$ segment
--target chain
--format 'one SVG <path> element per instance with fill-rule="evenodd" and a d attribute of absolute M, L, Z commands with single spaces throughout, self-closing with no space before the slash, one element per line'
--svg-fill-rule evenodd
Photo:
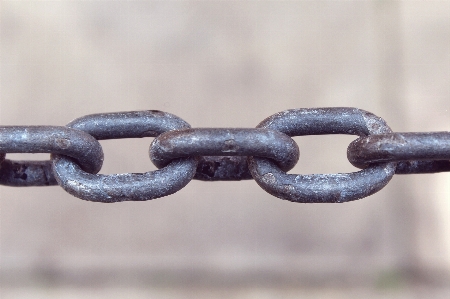
<path fill-rule="evenodd" d="M 72 195 L 85 200 L 99 202 L 142 201 L 170 195 L 180 190 L 193 179 L 210 181 L 254 179 L 258 185 L 273 196 L 295 202 L 311 203 L 330 202 L 345 202 L 364 198 L 382 189 L 395 174 L 412 174 L 450 171 L 450 132 L 408 133 L 393 133 L 384 120 L 366 111 L 355 108 L 316 108 L 287 110 L 268 117 L 255 128 L 191 128 L 187 122 L 172 114 L 154 110 L 146 111 L 93 114 L 76 119 L 65 126 L 0 126 L 0 184 L 10 186 L 43 186 L 58 185 Z M 295 166 L 299 158 L 299 148 L 291 137 L 323 134 L 347 134 L 360 136 L 348 146 L 347 157 L 352 164 L 362 170 L 351 173 L 300 175 L 286 173 Z M 150 159 L 159 170 L 149 172 L 106 175 L 99 174 L 104 158 L 102 148 L 98 140 L 155 137 L 149 148 Z M 13 161 L 5 159 L 6 153 L 51 153 L 49 161 Z"/>

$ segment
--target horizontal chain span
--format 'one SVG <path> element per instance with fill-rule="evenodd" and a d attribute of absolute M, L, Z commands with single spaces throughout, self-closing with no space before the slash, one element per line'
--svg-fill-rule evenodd
<path fill-rule="evenodd" d="M 208 181 L 219 180 L 239 180 L 252 178 L 247 167 L 247 156 L 254 156 L 265 157 L 274 160 L 277 165 L 285 171 L 291 170 L 296 164 L 299 158 L 299 150 L 295 141 L 288 136 L 280 132 L 268 129 L 210 128 L 198 128 L 165 132 L 156 138 L 150 146 L 150 156 L 153 163 L 159 168 L 163 168 L 173 160 L 178 158 L 194 156 L 200 158 L 195 178 Z M 246 158 L 233 161 L 228 158 L 232 156 L 243 156 Z"/>
<path fill-rule="evenodd" d="M 103 161 L 103 152 L 100 144 L 90 135 L 81 131 L 65 127 L 55 126 L 10 126 L 8 127 L 0 127 L 0 152 L 5 153 L 42 153 L 61 154 L 74 158 L 76 162 L 84 170 L 93 173 L 97 173 L 101 168 Z M 28 186 L 55 185 L 57 183 L 53 175 L 51 161 L 16 161 L 6 160 L 2 162 L 0 170 L 0 183 L 12 186 Z"/>
<path fill-rule="evenodd" d="M 450 170 L 450 132 L 414 133 L 393 133 L 384 120 L 366 111 L 355 108 L 311 108 L 286 110 L 268 117 L 255 128 L 191 128 L 187 122 L 172 114 L 154 110 L 93 114 L 76 119 L 64 127 L 52 126 L 0 126 L 0 184 L 12 186 L 45 186 L 58 184 L 69 193 L 84 200 L 100 202 L 139 201 L 152 199 L 175 193 L 189 183 L 193 178 L 208 181 L 254 179 L 264 190 L 277 197 L 291 201 L 308 203 L 345 202 L 366 197 L 382 189 L 395 174 L 430 173 Z M 347 155 L 350 162 L 363 170 L 350 173 L 301 175 L 285 173 L 293 168 L 299 158 L 299 148 L 291 137 L 323 134 L 347 134 L 360 136 L 348 146 Z M 107 175 L 97 174 L 103 164 L 103 152 L 98 140 L 155 137 L 149 148 L 150 160 L 160 169 L 139 174 L 133 173 Z M 8 153 L 51 153 L 51 161 L 13 161 L 5 159 Z"/>
<path fill-rule="evenodd" d="M 398 162 L 396 172 L 398 174 L 433 173 L 437 172 L 450 171 L 450 132 L 430 132 L 428 133 L 395 133 L 369 136 L 359 138 L 351 143 L 348 148 L 347 154 L 348 158 L 352 165 L 359 168 L 366 168 L 371 164 L 387 162 Z"/>

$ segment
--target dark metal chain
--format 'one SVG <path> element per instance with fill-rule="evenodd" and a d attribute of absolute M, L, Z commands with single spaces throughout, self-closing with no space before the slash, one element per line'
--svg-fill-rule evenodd
<path fill-rule="evenodd" d="M 175 115 L 159 111 L 120 112 L 88 115 L 77 119 L 64 126 L 0 126 L 0 184 L 10 186 L 40 186 L 59 185 L 69 193 L 84 200 L 100 202 L 143 201 L 165 196 L 179 191 L 193 179 L 208 181 L 253 179 L 267 192 L 277 197 L 295 202 L 311 203 L 328 202 L 347 202 L 368 196 L 380 190 L 390 181 L 394 174 L 411 174 L 450 171 L 450 132 L 408 133 L 393 133 L 384 120 L 366 111 L 355 108 L 316 108 L 287 110 L 268 117 L 255 128 L 190 128 L 189 124 Z M 350 162 L 362 170 L 351 173 L 300 175 L 285 173 L 295 166 L 299 158 L 298 146 L 291 137 L 323 134 L 347 134 L 360 136 L 348 146 L 347 155 Z M 149 148 L 150 159 L 159 169 L 151 172 L 107 175 L 99 174 L 103 161 L 103 151 L 98 140 L 155 137 Z M 6 153 L 51 153 L 51 161 L 13 161 L 5 159 Z"/>

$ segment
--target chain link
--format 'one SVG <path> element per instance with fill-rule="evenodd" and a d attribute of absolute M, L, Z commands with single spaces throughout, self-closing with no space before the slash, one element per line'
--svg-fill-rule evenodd
<path fill-rule="evenodd" d="M 252 175 L 256 182 L 267 192 L 277 197 L 296 202 L 312 203 L 329 202 L 344 202 L 359 199 L 370 195 L 382 189 L 394 175 L 396 164 L 395 162 L 371 164 L 363 170 L 354 173 L 299 175 L 284 173 L 272 160 L 262 157 L 250 157 L 249 166 Z M 354 108 L 321 108 L 319 109 L 294 109 L 281 112 L 269 117 L 259 124 L 257 128 L 268 128 L 277 130 L 290 136 L 320 135 L 327 134 L 346 134 L 364 136 L 375 134 L 391 133 L 391 130 L 383 120 L 368 112 Z"/>
<path fill-rule="evenodd" d="M 396 133 L 376 135 L 358 138 L 349 145 L 347 153 L 348 159 L 355 167 L 362 168 L 366 168 L 371 164 L 392 161 L 400 162 L 397 165 L 396 174 L 407 174 L 432 173 L 446 171 L 450 171 L 450 132 L 430 132 L 428 133 Z"/>
<path fill-rule="evenodd" d="M 139 201 L 148 200 L 169 195 L 178 191 L 190 182 L 195 174 L 198 163 L 196 157 L 181 158 L 172 160 L 164 169 L 137 174 L 133 173 L 108 175 L 89 173 L 79 167 L 76 161 L 64 155 L 53 155 L 53 170 L 59 185 L 69 193 L 82 199 L 99 202 Z M 69 127 L 78 129 L 88 133 L 97 139 L 109 139 L 155 137 L 167 131 L 186 129 L 190 128 L 189 124 L 174 115 L 159 111 L 142 111 L 140 112 L 125 112 L 89 115 L 75 120 L 68 124 Z"/>
<path fill-rule="evenodd" d="M 199 128 L 191 129 L 189 124 L 175 115 L 156 110 L 94 114 L 75 119 L 66 126 L 0 126 L 0 184 L 10 186 L 40 186 L 59 185 L 70 194 L 85 200 L 99 202 L 142 201 L 170 195 L 180 190 L 193 179 L 208 181 L 253 179 L 267 192 L 277 197 L 295 202 L 311 203 L 332 202 L 346 202 L 366 197 L 379 191 L 390 181 L 394 174 L 408 174 L 450 171 L 450 132 L 410 133 L 393 133 L 384 120 L 366 111 L 355 108 L 315 108 L 286 110 L 268 117 L 255 128 Z M 348 146 L 347 157 L 352 164 L 362 170 L 351 173 L 300 175 L 285 173 L 295 166 L 299 158 L 299 148 L 291 137 L 323 134 L 347 134 L 360 136 Z M 134 173 L 107 175 L 99 174 L 103 161 L 103 152 L 98 140 L 155 137 L 149 148 L 150 159 L 160 169 L 138 174 Z M 51 153 L 51 161 L 13 161 L 5 159 L 7 153 Z"/>
<path fill-rule="evenodd" d="M 280 132 L 263 128 L 247 129 L 230 128 L 226 129 L 214 128 L 202 128 L 198 129 L 189 129 L 166 132 L 155 138 L 150 148 L 151 161 L 159 168 L 163 168 L 172 160 L 176 158 L 194 156 L 199 158 L 199 164 L 197 168 L 197 174 L 194 178 L 210 181 L 225 180 L 240 180 L 252 178 L 247 166 L 247 156 L 265 157 L 271 159 L 284 171 L 289 171 L 295 166 L 299 158 L 299 149 L 294 140 Z M 246 158 L 235 161 L 227 159 L 234 156 L 240 156 Z M 243 170 L 235 173 L 235 168 Z"/>
<path fill-rule="evenodd" d="M 59 154 L 74 158 L 77 164 L 84 170 L 92 173 L 96 173 L 101 169 L 103 161 L 103 152 L 100 143 L 92 136 L 82 131 L 73 129 L 67 127 L 49 126 L 11 126 L 7 127 L 0 127 L 0 152 L 5 153 L 44 153 Z M 30 186 L 53 185 L 57 184 L 51 169 L 52 165 L 51 161 L 16 161 L 4 160 L 0 166 L 0 184 L 15 186 Z"/>

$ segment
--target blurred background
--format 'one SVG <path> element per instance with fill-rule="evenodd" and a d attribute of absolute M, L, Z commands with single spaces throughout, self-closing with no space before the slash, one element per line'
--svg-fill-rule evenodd
<path fill-rule="evenodd" d="M 346 106 L 364 109 L 384 118 L 394 131 L 450 131 L 450 1 L 76 1 L 0 1 L 1 35 L 0 125 L 63 125 L 80 116 L 95 113 L 158 109 L 175 114 L 195 127 L 254 127 L 265 118 L 277 112 L 293 108 Z M 104 204 L 87 202 L 71 196 L 59 187 L 0 188 L 0 298 L 255 298 L 450 298 L 450 174 L 442 174 L 395 176 L 389 185 L 373 196 L 346 204 L 296 204 L 278 199 L 266 193 L 253 181 L 212 183 L 193 181 L 176 194 L 150 201 Z M 294 138 L 301 148 L 300 162 L 290 173 L 331 173 L 357 171 L 346 159 L 346 147 L 356 136 L 331 135 Z M 148 147 L 153 138 L 100 141 L 106 154 L 101 174 L 144 172 L 155 169 L 148 157 Z M 49 159 L 45 154 L 9 154 L 8 159 Z"/>

